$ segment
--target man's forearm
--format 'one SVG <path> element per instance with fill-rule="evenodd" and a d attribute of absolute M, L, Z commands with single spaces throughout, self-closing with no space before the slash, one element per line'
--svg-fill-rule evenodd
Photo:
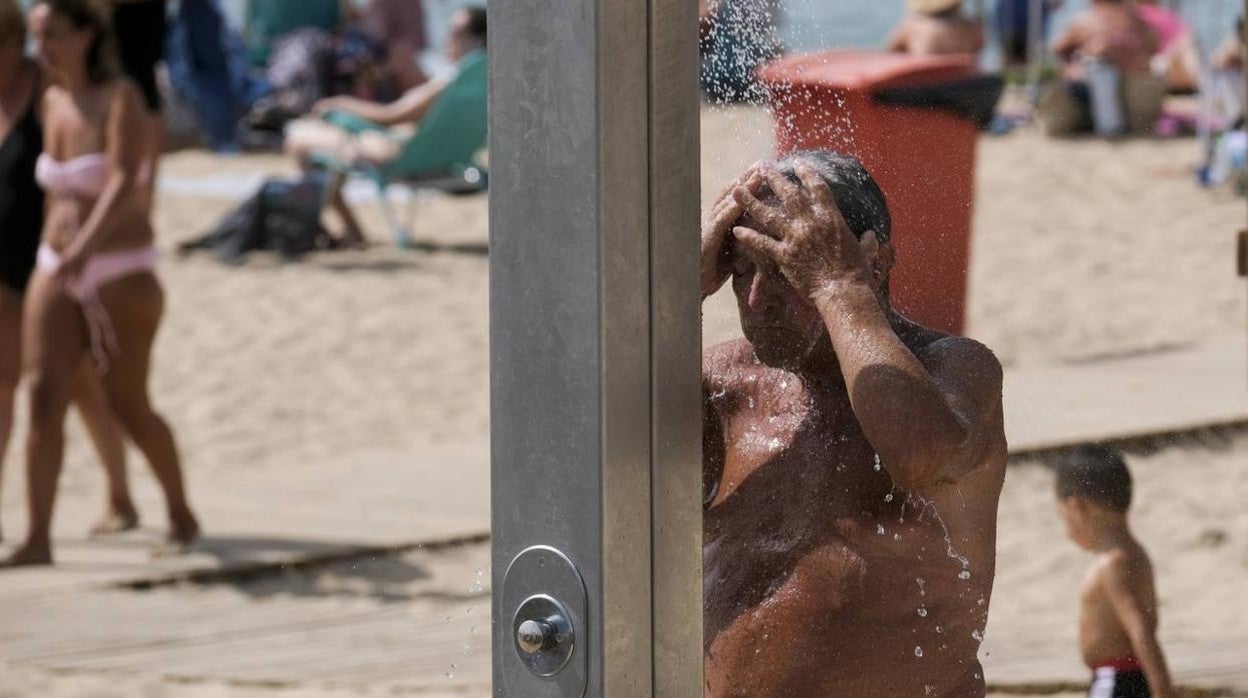
<path fill-rule="evenodd" d="M 879 453 L 895 482 L 902 487 L 918 486 L 938 478 L 943 467 L 951 464 L 967 440 L 967 429 L 947 402 L 921 362 L 897 336 L 885 311 L 865 281 L 853 281 L 831 290 L 818 304 L 843 375 L 854 412 L 868 439 Z"/>

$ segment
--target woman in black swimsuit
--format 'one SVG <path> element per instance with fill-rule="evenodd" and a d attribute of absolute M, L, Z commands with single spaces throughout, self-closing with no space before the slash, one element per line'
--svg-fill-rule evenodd
<path fill-rule="evenodd" d="M 21 331 L 23 296 L 34 266 L 43 223 L 44 195 L 34 178 L 35 163 L 44 143 L 38 112 L 43 83 L 37 66 L 23 56 L 26 38 L 24 17 L 17 0 L 0 0 L 0 183 L 0 294 L 0 462 L 2 466 L 12 430 L 14 397 L 21 374 Z M 93 529 L 93 533 L 110 533 L 137 526 L 137 514 L 127 487 L 124 444 L 90 363 L 84 362 L 74 397 L 107 472 L 109 484 L 109 503 L 104 520 Z"/>

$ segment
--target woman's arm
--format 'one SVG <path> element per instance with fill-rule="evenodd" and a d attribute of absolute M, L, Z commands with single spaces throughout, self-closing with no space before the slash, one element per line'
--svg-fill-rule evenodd
<path fill-rule="evenodd" d="M 383 126 L 394 126 L 419 123 L 449 83 L 445 80 L 432 80 L 408 91 L 396 101 L 388 104 L 380 104 L 350 97 L 335 97 L 320 101 L 314 109 L 315 113 L 322 115 L 330 111 L 338 111 L 345 112 Z"/>
<path fill-rule="evenodd" d="M 123 82 L 110 98 L 106 124 L 105 153 L 109 166 L 108 180 L 104 189 L 65 254 L 65 266 L 72 270 L 74 266 L 69 260 L 83 262 L 102 246 L 116 231 L 118 221 L 125 212 L 127 199 L 138 189 L 145 148 L 144 127 L 146 122 L 140 96 L 135 87 L 128 82 Z"/>

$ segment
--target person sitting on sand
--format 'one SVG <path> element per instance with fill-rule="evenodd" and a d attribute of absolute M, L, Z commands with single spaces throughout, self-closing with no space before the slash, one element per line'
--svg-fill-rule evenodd
<path fill-rule="evenodd" d="M 985 627 L 994 575 L 998 501 L 1005 473 L 1001 366 L 991 351 L 975 341 L 930 330 L 903 317 L 889 303 L 889 275 L 894 263 L 890 214 L 882 191 L 860 161 L 827 151 L 807 151 L 749 169 L 720 196 L 705 214 L 701 239 L 701 294 L 706 299 L 730 281 L 746 338 L 711 348 L 704 355 L 704 555 L 706 696 L 983 696 L 984 676 L 976 655 Z"/>
<path fill-rule="evenodd" d="M 982 23 L 963 16 L 961 0 L 908 0 L 909 13 L 894 30 L 887 43 L 888 51 L 919 56 L 954 54 L 977 54 L 983 49 L 985 41 Z"/>
<path fill-rule="evenodd" d="M 1190 94 L 1199 90 L 1201 62 L 1195 34 L 1177 11 L 1161 5 L 1155 0 L 1137 0 L 1136 11 L 1145 22 L 1152 28 L 1158 39 L 1157 51 L 1151 61 L 1153 73 L 1164 82 L 1169 93 Z"/>
<path fill-rule="evenodd" d="M 1093 0 L 1092 6 L 1076 18 L 1054 46 L 1055 53 L 1065 61 L 1065 74 L 1068 82 L 1056 86 L 1043 96 L 1039 110 L 1039 119 L 1049 135 L 1065 135 L 1090 130 L 1107 137 L 1116 137 L 1128 133 L 1147 133 L 1152 131 L 1160 115 L 1166 84 L 1151 73 L 1151 61 L 1158 48 L 1158 37 L 1152 28 L 1140 17 L 1132 0 Z"/>
<path fill-rule="evenodd" d="M 92 0 L 36 0 L 28 16 L 39 59 L 51 81 L 42 101 L 44 148 L 36 167 L 36 177 L 48 198 L 42 239 L 26 298 L 25 372 L 30 385 L 30 432 L 27 448 L 28 529 L 25 540 L 2 565 L 15 566 L 52 563 L 51 523 L 64 450 L 64 423 L 75 377 L 85 357 L 95 360 L 108 402 L 127 434 L 147 459 L 165 496 L 170 528 L 167 541 L 179 550 L 196 540 L 201 530 L 187 500 L 178 450 L 170 427 L 152 405 L 149 390 L 153 343 L 164 311 L 164 293 L 155 275 L 158 256 L 144 190 L 149 116 L 137 86 L 119 75 L 107 11 Z"/>
<path fill-rule="evenodd" d="M 431 80 L 407 92 L 394 103 L 381 104 L 344 96 L 328 98 L 317 103 L 313 110 L 316 117 L 296 120 L 287 127 L 285 145 L 286 151 L 305 164 L 312 153 L 326 154 L 341 162 L 382 165 L 399 156 L 403 144 L 454 78 L 449 76 Z M 462 66 L 470 56 L 485 50 L 487 42 L 487 17 L 484 8 L 468 8 L 459 11 L 454 15 L 444 54 L 452 62 Z M 340 185 L 334 185 L 327 194 L 327 200 L 342 220 L 344 227 L 342 239 L 346 244 L 363 245 L 366 240 L 361 226 L 345 200 Z"/>
<path fill-rule="evenodd" d="M 1174 695 L 1166 660 L 1156 636 L 1158 621 L 1158 604 L 1153 567 L 1145 548 L 1133 536 L 1127 517 L 1132 498 L 1132 479 L 1121 453 L 1101 445 L 1081 447 L 1057 463 L 1055 496 L 1070 539 L 1080 547 L 1098 555 L 1083 584 L 1080 606 L 1079 634 L 1083 660 L 1095 674 L 1088 696 L 1112 698 L 1165 698 Z"/>

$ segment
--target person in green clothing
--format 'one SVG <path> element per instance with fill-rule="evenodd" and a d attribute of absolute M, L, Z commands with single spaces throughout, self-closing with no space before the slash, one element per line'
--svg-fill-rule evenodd
<path fill-rule="evenodd" d="M 363 163 L 382 167 L 399 157 L 403 146 L 455 78 L 454 74 L 442 78 L 434 79 L 409 90 L 392 103 L 383 104 L 346 96 L 323 99 L 314 106 L 312 116 L 296 120 L 286 127 L 285 150 L 303 163 L 307 163 L 313 153 L 328 156 L 342 163 Z M 445 49 L 445 58 L 463 68 L 470 56 L 485 50 L 487 39 L 486 11 L 482 8 L 466 8 L 455 13 Z M 343 221 L 342 241 L 347 244 L 363 244 L 365 240 L 362 230 L 337 186 L 328 195 L 329 203 Z"/>

